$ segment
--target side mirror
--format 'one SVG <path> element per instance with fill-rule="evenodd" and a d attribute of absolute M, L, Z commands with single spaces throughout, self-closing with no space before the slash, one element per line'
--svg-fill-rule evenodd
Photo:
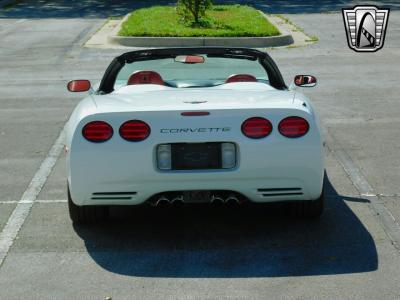
<path fill-rule="evenodd" d="M 317 78 L 311 75 L 296 75 L 294 79 L 294 83 L 296 86 L 303 87 L 312 87 L 316 86 L 317 82 Z"/>
<path fill-rule="evenodd" d="M 73 92 L 84 92 L 90 90 L 91 86 L 91 84 L 89 80 L 73 80 L 69 82 L 68 81 L 67 87 L 68 91 Z"/>

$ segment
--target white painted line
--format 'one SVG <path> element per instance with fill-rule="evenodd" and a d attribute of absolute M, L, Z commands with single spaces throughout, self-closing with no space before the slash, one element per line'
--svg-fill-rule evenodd
<path fill-rule="evenodd" d="M 354 195 L 350 194 L 340 194 L 339 196 L 336 194 L 325 194 L 325 197 L 329 198 L 336 199 L 339 197 L 339 198 L 343 198 L 344 201 L 347 201 L 346 198 L 358 198 L 362 199 L 362 197 L 363 195 L 358 194 Z"/>
<path fill-rule="evenodd" d="M 362 197 L 370 201 L 370 207 L 376 216 L 380 221 L 385 231 L 397 249 L 400 249 L 400 225 L 388 209 L 387 209 L 374 191 L 372 187 L 354 163 L 349 155 L 344 150 L 334 136 L 325 130 L 325 136 L 327 143 L 326 145 L 342 166 L 352 182 Z"/>
<path fill-rule="evenodd" d="M 10 200 L 0 201 L 0 204 L 13 204 L 22 203 L 26 204 L 35 202 L 36 203 L 50 203 L 48 204 L 57 203 L 66 203 L 69 201 L 65 199 L 60 199 L 58 200 L 33 200 L 35 201 L 29 200 Z"/>
<path fill-rule="evenodd" d="M 377 196 L 382 197 L 389 197 L 396 198 L 400 197 L 400 194 L 377 194 Z"/>
<path fill-rule="evenodd" d="M 66 203 L 69 201 L 66 199 L 60 199 L 58 200 L 37 200 L 34 202 L 39 203 Z"/>
<path fill-rule="evenodd" d="M 46 181 L 59 157 L 62 152 L 64 144 L 64 129 L 63 129 L 36 173 L 35 174 L 14 210 L 10 216 L 5 226 L 0 234 L 0 266 L 1 266 L 13 242 L 26 219 L 37 197 Z"/>

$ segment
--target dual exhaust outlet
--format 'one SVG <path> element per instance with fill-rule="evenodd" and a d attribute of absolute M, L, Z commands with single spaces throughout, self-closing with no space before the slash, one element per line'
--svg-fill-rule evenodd
<path fill-rule="evenodd" d="M 161 195 L 160 197 L 151 203 L 153 206 L 157 206 L 164 207 L 172 205 L 177 206 L 183 205 L 184 204 L 183 195 L 178 196 L 171 199 L 167 198 L 165 195 Z"/>
<path fill-rule="evenodd" d="M 221 205 L 225 204 L 230 205 L 235 205 L 240 204 L 243 202 L 234 194 L 229 194 L 228 197 L 224 198 L 218 195 L 212 195 L 210 203 L 214 205 Z"/>
<path fill-rule="evenodd" d="M 184 197 L 183 195 L 179 195 L 174 197 L 169 198 L 165 195 L 161 195 L 149 203 L 152 204 L 150 205 L 157 207 L 178 206 L 182 206 L 185 202 Z M 210 196 L 209 203 L 210 203 L 215 206 L 230 205 L 238 205 L 244 202 L 240 200 L 236 195 L 232 193 L 225 197 L 222 195 L 214 194 Z M 192 202 L 195 203 L 195 201 Z M 193 201 L 188 201 L 191 202 Z"/>

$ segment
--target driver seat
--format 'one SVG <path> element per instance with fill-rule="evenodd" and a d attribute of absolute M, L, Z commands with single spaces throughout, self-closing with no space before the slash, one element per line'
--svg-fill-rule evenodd
<path fill-rule="evenodd" d="M 154 71 L 137 71 L 133 73 L 132 73 L 128 80 L 127 85 L 146 84 L 154 84 L 163 85 L 165 84 L 160 74 Z"/>
<path fill-rule="evenodd" d="M 257 82 L 257 78 L 252 75 L 246 74 L 234 74 L 230 76 L 229 76 L 225 82 L 225 83 L 240 82 Z"/>

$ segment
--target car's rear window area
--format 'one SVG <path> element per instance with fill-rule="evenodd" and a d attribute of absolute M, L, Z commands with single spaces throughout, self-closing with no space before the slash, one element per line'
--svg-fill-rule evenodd
<path fill-rule="evenodd" d="M 191 64 L 178 62 L 173 58 L 167 58 L 134 62 L 128 63 L 120 70 L 115 83 L 115 89 L 122 86 L 126 85 L 130 77 L 134 72 L 141 71 L 154 71 L 158 73 L 166 84 L 176 87 L 191 87 L 212 86 L 224 83 L 231 75 L 238 74 L 246 74 L 254 76 L 257 80 L 268 83 L 268 77 L 267 73 L 261 64 L 257 61 L 245 59 L 232 58 L 210 57 L 204 56 L 204 62 Z"/>

